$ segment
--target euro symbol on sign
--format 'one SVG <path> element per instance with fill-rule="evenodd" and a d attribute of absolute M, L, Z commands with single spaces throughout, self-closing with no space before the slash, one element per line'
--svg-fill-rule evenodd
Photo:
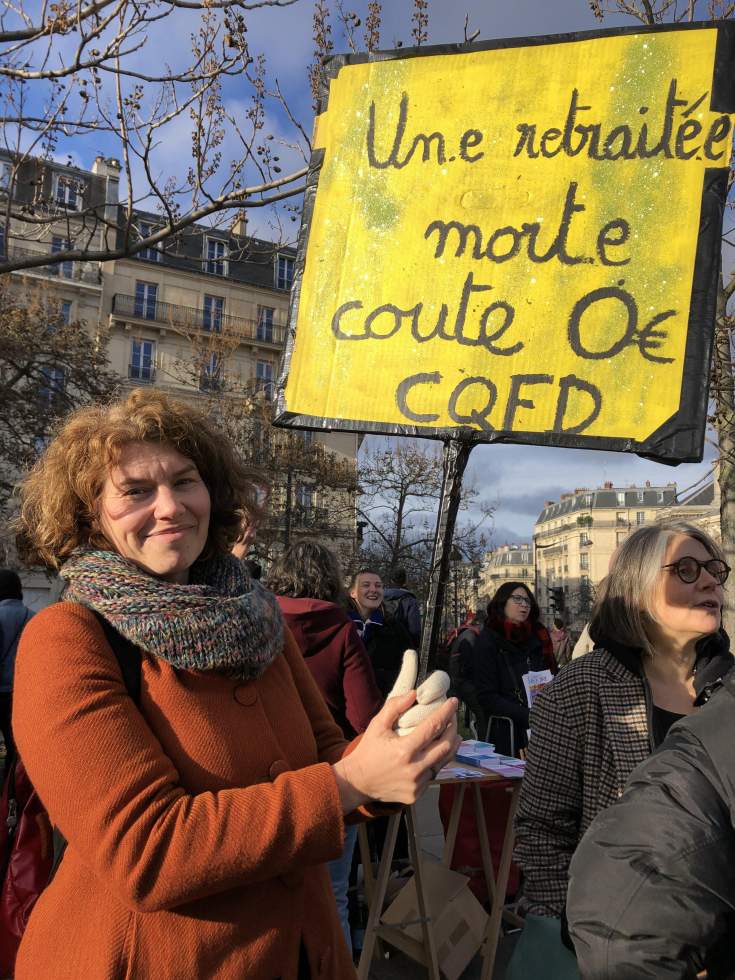
<path fill-rule="evenodd" d="M 654 316 L 642 329 L 638 329 L 639 316 L 637 305 L 634 298 L 628 291 L 621 288 L 625 280 L 621 280 L 619 286 L 599 288 L 588 293 L 579 299 L 573 308 L 569 318 L 567 331 L 569 344 L 574 352 L 582 358 L 597 360 L 610 359 L 616 356 L 628 346 L 637 346 L 643 358 L 656 363 L 670 363 L 675 359 L 658 355 L 651 352 L 661 348 L 668 335 L 666 331 L 656 329 L 660 323 L 677 314 L 676 310 L 667 310 Z M 581 332 L 582 319 L 587 310 L 596 303 L 609 300 L 617 301 L 624 307 L 627 324 L 622 336 L 605 350 L 590 350 L 582 343 Z"/>

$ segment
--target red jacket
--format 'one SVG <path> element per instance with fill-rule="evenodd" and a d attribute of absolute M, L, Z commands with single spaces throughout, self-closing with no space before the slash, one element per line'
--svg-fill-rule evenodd
<path fill-rule="evenodd" d="M 334 718 L 348 738 L 364 731 L 370 721 L 382 706 L 382 696 L 376 682 L 373 666 L 350 618 L 340 606 L 323 600 L 277 596 L 278 602 L 285 619 Z"/>

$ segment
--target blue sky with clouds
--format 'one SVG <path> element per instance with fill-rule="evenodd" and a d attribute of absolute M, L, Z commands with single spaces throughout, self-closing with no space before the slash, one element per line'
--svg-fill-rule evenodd
<path fill-rule="evenodd" d="M 696 482 L 710 469 L 715 448 L 708 444 L 704 463 L 668 467 L 623 454 L 504 445 L 475 448 L 467 474 L 496 508 L 494 542 L 529 540 L 533 524 L 546 499 L 558 498 L 559 493 L 579 487 L 595 487 L 608 480 L 623 486 L 650 480 L 654 486 L 675 481 L 680 490 Z M 467 12 L 470 33 L 479 28 L 481 39 L 592 30 L 599 27 L 586 0 L 462 0 L 430 0 L 429 43 L 455 42 L 463 39 L 464 17 Z M 247 15 L 251 50 L 265 53 L 270 79 L 277 78 L 293 112 L 310 132 L 312 113 L 306 74 L 314 46 L 311 27 L 313 11 L 312 0 L 300 0 L 286 9 L 263 9 Z M 183 10 L 164 22 L 166 36 L 152 34 L 139 56 L 143 65 L 149 58 L 177 59 L 177 51 L 188 45 L 194 19 Z M 397 40 L 410 45 L 412 3 L 408 0 L 384 0 L 381 47 L 394 47 Z M 157 151 L 156 164 L 160 173 L 183 172 L 189 148 L 188 127 L 184 120 L 178 132 L 168 135 Z M 98 152 L 110 152 L 98 137 L 58 148 L 61 156 L 71 149 L 76 161 L 87 166 Z M 233 78 L 225 84 L 224 95 L 232 111 L 243 114 L 248 98 L 247 85 Z M 274 112 L 269 119 L 269 129 L 286 143 L 291 139 L 285 115 Z M 284 168 L 301 165 L 298 153 L 285 147 L 281 152 Z M 634 23 L 628 18 L 609 15 L 602 26 L 610 27 Z M 344 2 L 345 9 L 353 9 L 364 18 L 366 2 Z M 347 50 L 335 24 L 334 35 L 335 51 Z"/>

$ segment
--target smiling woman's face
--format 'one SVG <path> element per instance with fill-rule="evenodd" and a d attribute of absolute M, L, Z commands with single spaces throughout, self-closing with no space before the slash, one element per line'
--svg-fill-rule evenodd
<path fill-rule="evenodd" d="M 99 499 L 99 517 L 101 529 L 113 549 L 123 557 L 130 559 L 150 574 L 171 582 L 182 584 L 188 581 L 189 568 L 204 550 L 208 535 L 210 514 L 210 494 L 193 462 L 169 445 L 154 443 L 132 443 L 124 447 L 118 465 L 112 468 L 105 481 Z"/>
<path fill-rule="evenodd" d="M 722 587 L 706 569 L 701 569 L 697 580 L 691 584 L 681 581 L 674 568 L 662 568 L 653 606 L 657 621 L 653 627 L 655 645 L 676 637 L 677 643 L 689 639 L 695 639 L 716 631 L 720 626 L 724 592 Z M 663 565 L 668 565 L 688 556 L 703 561 L 709 561 L 713 557 L 701 542 L 683 534 L 677 534 L 670 539 Z"/>

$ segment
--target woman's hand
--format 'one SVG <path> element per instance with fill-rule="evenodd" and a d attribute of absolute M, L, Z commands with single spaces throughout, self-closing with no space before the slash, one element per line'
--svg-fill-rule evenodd
<path fill-rule="evenodd" d="M 404 695 L 389 699 L 381 711 L 374 717 L 354 751 L 333 766 L 344 814 L 365 803 L 374 800 L 412 804 L 420 797 L 435 774 L 456 752 L 461 740 L 457 735 L 456 717 L 458 702 L 454 697 L 444 703 L 407 735 L 399 737 L 394 730 L 398 717 L 415 703 L 417 692 L 411 691 Z"/>

